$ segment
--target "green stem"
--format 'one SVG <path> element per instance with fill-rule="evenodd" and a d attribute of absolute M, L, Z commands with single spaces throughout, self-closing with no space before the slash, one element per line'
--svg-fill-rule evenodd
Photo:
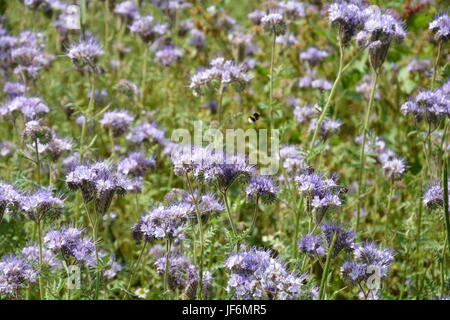
<path fill-rule="evenodd" d="M 43 254 L 42 237 L 41 222 L 39 219 L 37 222 L 38 237 L 39 255 L 39 264 L 40 268 L 39 279 L 39 296 L 40 300 L 44 299 L 45 297 L 45 293 L 44 289 L 42 276 L 43 262 Z"/>
<path fill-rule="evenodd" d="M 271 129 L 272 128 L 273 128 L 273 84 L 274 77 L 273 73 L 274 65 L 275 54 L 276 44 L 276 34 L 277 33 L 273 32 L 273 38 L 271 50 L 270 74 L 269 93 L 270 116 Z"/>
<path fill-rule="evenodd" d="M 34 146 L 36 155 L 36 165 L 37 179 L 37 183 L 39 186 L 41 182 L 40 175 L 40 160 L 38 148 L 38 140 L 37 138 L 34 142 Z"/>
<path fill-rule="evenodd" d="M 335 94 L 343 73 L 344 63 L 343 65 L 344 55 L 344 51 L 342 43 L 342 41 L 339 41 L 339 45 L 340 57 L 338 73 L 336 78 L 334 82 L 326 103 L 316 124 L 316 125 L 310 145 L 310 150 L 314 149 L 315 142 L 322 123 L 323 122 L 326 115 L 331 104 L 331 102 Z"/>
<path fill-rule="evenodd" d="M 200 241 L 200 250 L 199 265 L 198 294 L 198 298 L 202 300 L 203 294 L 203 263 L 204 249 L 203 226 L 201 215 L 198 204 L 198 198 L 199 194 L 198 193 L 196 197 L 188 174 L 186 172 L 186 177 L 189 189 L 190 194 L 193 200 L 195 206 L 198 225 Z"/>
<path fill-rule="evenodd" d="M 333 236 L 331 244 L 329 248 L 326 260 L 325 267 L 323 271 L 319 292 L 319 300 L 323 300 L 325 295 L 327 282 L 328 275 L 330 267 L 331 258 L 334 250 L 335 242 L 336 244 L 337 233 L 335 232 Z"/>
<path fill-rule="evenodd" d="M 355 231 L 358 232 L 360 220 L 361 208 L 361 197 L 363 189 L 363 181 L 365 165 L 365 148 L 367 133 L 367 129 L 368 129 L 371 112 L 378 79 L 378 73 L 374 70 L 374 77 L 372 81 L 372 85 L 368 107 L 366 113 L 363 130 L 362 137 L 361 149 L 360 154 L 360 163 L 358 181 L 358 201 L 356 226 Z"/>
<path fill-rule="evenodd" d="M 223 101 L 224 89 L 222 85 L 221 85 L 219 89 L 218 109 L 217 111 L 218 113 L 218 118 L 219 124 L 220 126 L 222 121 L 222 117 L 223 109 L 222 111 L 223 105 Z"/>
<path fill-rule="evenodd" d="M 166 256 L 165 263 L 164 282 L 164 294 L 166 294 L 168 290 L 168 282 L 170 266 L 169 257 L 170 259 L 171 244 L 171 240 L 169 239 L 167 240 L 166 241 Z"/>
<path fill-rule="evenodd" d="M 229 206 L 228 201 L 227 191 L 223 191 L 222 194 L 226 207 L 228 217 L 233 233 L 236 238 L 237 236 L 237 232 L 236 227 L 234 223 L 232 218 L 231 213 Z"/>
<path fill-rule="evenodd" d="M 136 272 L 141 260 L 145 250 L 147 243 L 145 241 L 140 252 L 137 260 L 132 267 L 132 272 L 130 276 L 130 277 L 125 294 L 128 292 L 131 286 L 131 284 Z M 121 298 L 123 299 L 125 296 L 125 295 Z"/>
<path fill-rule="evenodd" d="M 438 66 L 441 54 L 443 41 L 440 41 L 438 45 L 438 49 L 436 58 L 434 64 L 433 68 L 433 72 L 431 86 L 433 88 L 435 84 L 436 80 Z"/>
<path fill-rule="evenodd" d="M 443 179 L 444 199 L 444 215 L 445 219 L 446 233 L 447 243 L 450 243 L 450 222 L 449 213 L 448 192 L 448 174 L 447 159 L 443 159 L 443 164 L 444 168 L 443 173 Z M 450 245 L 449 247 L 449 253 L 450 251 Z"/>

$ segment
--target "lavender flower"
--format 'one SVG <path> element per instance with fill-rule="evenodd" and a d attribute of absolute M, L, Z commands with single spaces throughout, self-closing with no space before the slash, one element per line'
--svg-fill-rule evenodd
<path fill-rule="evenodd" d="M 393 41 L 401 42 L 404 38 L 406 34 L 404 30 L 401 22 L 388 12 L 382 13 L 380 9 L 373 6 L 366 9 L 364 13 L 367 18 L 364 24 L 364 30 L 360 31 L 357 37 L 360 44 L 369 48 L 369 57 L 371 65 L 376 72 L 380 72 L 379 71 L 386 58 L 390 46 Z"/>
<path fill-rule="evenodd" d="M 29 286 L 31 284 L 36 282 L 38 272 L 33 268 L 32 264 L 28 262 L 23 258 L 18 257 L 11 255 L 4 255 L 0 261 L 0 294 L 11 295 L 21 288 Z"/>
<path fill-rule="evenodd" d="M 230 273 L 226 289 L 228 293 L 233 293 L 234 298 L 251 299 L 272 299 L 276 300 L 299 299 L 301 294 L 304 294 L 303 289 L 303 283 L 306 277 L 303 275 L 298 275 L 289 272 L 283 264 L 276 258 L 272 257 L 270 252 L 253 248 L 249 249 L 243 248 L 238 252 L 230 255 L 226 261 L 224 266 L 232 272 Z"/>
<path fill-rule="evenodd" d="M 185 257 L 181 255 L 177 255 L 175 256 L 169 256 L 169 275 L 168 280 L 169 288 L 174 291 L 179 290 L 183 291 L 183 298 L 188 299 L 195 299 L 197 289 L 199 274 L 195 265 L 194 265 Z M 211 276 L 209 272 L 204 272 L 202 277 L 204 298 L 207 299 L 207 297 L 211 288 Z M 155 265 L 158 273 L 162 275 L 164 274 L 166 265 L 166 257 L 162 256 L 156 260 Z"/>
<path fill-rule="evenodd" d="M 9 211 L 14 212 L 17 208 L 19 204 L 19 200 L 21 196 L 19 192 L 12 186 L 1 181 L 0 182 L 0 221 L 2 220 L 4 213 Z"/>
<path fill-rule="evenodd" d="M 306 168 L 305 154 L 299 150 L 296 146 L 292 145 L 283 146 L 280 150 L 280 157 L 283 161 L 283 167 L 288 174 L 300 171 Z"/>
<path fill-rule="evenodd" d="M 63 139 L 59 138 L 54 135 L 53 134 L 51 139 L 48 143 L 44 144 L 38 143 L 38 152 L 41 154 L 46 155 L 53 161 L 55 161 L 60 158 L 61 155 L 66 152 L 71 151 L 72 147 L 72 143 L 67 139 Z"/>
<path fill-rule="evenodd" d="M 303 238 L 298 241 L 298 245 L 300 252 L 304 253 L 313 258 L 321 257 L 325 256 L 325 250 L 323 246 L 322 240 L 319 236 L 315 236 L 315 235 L 310 234 L 303 237 Z"/>
<path fill-rule="evenodd" d="M 435 40 L 438 42 L 445 42 L 449 40 L 450 38 L 450 16 L 446 13 L 436 17 L 429 25 L 429 29 L 434 35 Z"/>
<path fill-rule="evenodd" d="M 14 98 L 14 97 L 21 96 L 25 94 L 27 90 L 27 88 L 24 83 L 18 82 L 5 82 L 3 88 L 3 90 L 9 97 Z"/>
<path fill-rule="evenodd" d="M 132 227 L 133 239 L 140 240 L 149 241 L 153 239 L 172 239 L 176 240 L 184 238 L 183 227 L 193 210 L 193 205 L 186 202 L 181 202 L 172 204 L 166 207 L 160 206 L 152 209 L 152 210 L 139 220 L 139 222 Z"/>
<path fill-rule="evenodd" d="M 120 172 L 125 175 L 130 175 L 134 177 L 144 176 L 147 171 L 151 168 L 155 166 L 155 162 L 154 158 L 147 158 L 141 153 L 135 152 L 124 158 L 119 162 L 117 169 Z"/>
<path fill-rule="evenodd" d="M 132 33 L 135 33 L 139 35 L 143 41 L 148 43 L 154 41 L 158 38 L 163 36 L 167 31 L 169 27 L 165 24 L 155 24 L 153 16 L 142 16 L 140 17 L 136 17 L 133 22 L 129 27 Z"/>
<path fill-rule="evenodd" d="M 368 279 L 372 274 L 376 274 L 380 280 L 386 278 L 390 266 L 394 258 L 394 254 L 391 250 L 384 248 L 378 248 L 377 244 L 373 242 L 366 242 L 365 244 L 356 246 L 353 252 L 353 260 L 344 263 L 341 268 L 341 274 L 344 279 L 352 284 L 357 284 Z"/>
<path fill-rule="evenodd" d="M 318 115 L 318 105 L 312 106 L 306 104 L 303 106 L 296 106 L 293 111 L 294 119 L 295 117 L 296 122 L 300 124 L 304 124 L 310 121 L 314 118 L 313 117 Z"/>
<path fill-rule="evenodd" d="M 106 213 L 111 204 L 113 198 L 115 194 L 122 195 L 127 191 L 129 182 L 120 174 L 116 172 L 114 168 L 103 162 L 96 162 L 96 163 L 84 165 L 80 165 L 74 168 L 66 177 L 66 182 L 69 188 L 74 191 L 79 189 L 81 191 L 85 204 L 95 199 L 95 204 L 96 212 L 102 215 Z"/>
<path fill-rule="evenodd" d="M 173 45 L 166 45 L 156 51 L 155 56 L 155 62 L 162 64 L 164 66 L 168 66 L 174 63 L 180 59 L 183 54 L 182 50 Z"/>
<path fill-rule="evenodd" d="M 117 109 L 113 111 L 105 112 L 100 122 L 102 126 L 111 130 L 114 137 L 118 137 L 125 133 L 128 129 L 129 125 L 130 125 L 134 118 L 127 110 L 121 110 Z"/>
<path fill-rule="evenodd" d="M 444 193 L 443 188 L 439 185 L 431 185 L 424 195 L 423 202 L 427 208 L 431 209 L 431 210 L 439 208 L 442 208 L 444 204 Z"/>
<path fill-rule="evenodd" d="M 37 223 L 46 217 L 56 217 L 60 215 L 64 206 L 63 201 L 58 197 L 54 197 L 49 189 L 43 188 L 31 193 L 24 195 L 19 198 L 19 211 L 23 213 L 30 219 Z"/>
<path fill-rule="evenodd" d="M 418 93 L 415 98 L 412 98 L 401 106 L 401 112 L 405 115 L 412 115 L 418 123 L 424 119 L 431 124 L 437 124 L 443 117 L 448 117 L 450 110 L 450 94 L 444 90 L 444 87 L 433 90 L 426 90 Z"/>
<path fill-rule="evenodd" d="M 360 93 L 367 99 L 369 99 L 371 91 L 372 83 L 373 78 L 368 75 L 364 75 L 360 82 L 357 84 L 356 88 L 356 92 Z M 375 99 L 380 99 L 380 93 L 378 88 L 379 86 L 377 83 L 376 90 L 374 96 Z"/>
<path fill-rule="evenodd" d="M 322 123 L 319 129 L 319 135 L 325 140 L 332 134 L 338 131 L 341 127 L 342 123 L 338 121 L 329 119 L 325 119 Z M 316 127 L 317 119 L 312 119 L 309 127 L 309 131 L 314 131 Z"/>
<path fill-rule="evenodd" d="M 126 137 L 127 140 L 134 144 L 139 144 L 145 141 L 154 141 L 160 144 L 164 144 L 164 131 L 158 128 L 156 123 L 149 123 L 145 122 L 141 124 L 134 127 L 131 131 Z"/>
<path fill-rule="evenodd" d="M 63 229 L 49 231 L 44 237 L 43 241 L 46 248 L 54 253 L 61 253 L 65 257 L 72 257 L 76 263 L 85 265 L 88 267 L 94 267 L 96 264 L 95 243 L 86 238 L 82 237 L 82 230 L 72 227 Z M 100 252 L 99 253 L 100 256 L 105 255 Z"/>
<path fill-rule="evenodd" d="M 0 111 L 0 115 L 4 116 L 8 115 L 12 115 L 19 110 L 23 115 L 27 121 L 30 120 L 35 120 L 39 116 L 44 113 L 48 113 L 50 111 L 49 107 L 44 104 L 41 98 L 33 97 L 17 96 L 11 100 L 1 107 Z"/>
<path fill-rule="evenodd" d="M 17 147 L 13 144 L 7 141 L 0 141 L 0 157 L 2 158 L 6 158 L 12 155 L 14 152 L 16 148 Z"/>
<path fill-rule="evenodd" d="M 250 177 L 248 185 L 245 191 L 247 197 L 251 200 L 255 198 L 258 199 L 262 199 L 266 203 L 273 203 L 276 199 L 276 195 L 278 191 L 276 187 L 274 186 L 271 178 L 266 176 L 258 176 L 254 177 Z"/>
<path fill-rule="evenodd" d="M 401 179 L 406 169 L 405 165 L 404 160 L 396 158 L 384 162 L 382 166 L 384 174 L 387 179 L 396 180 L 397 180 Z"/>
<path fill-rule="evenodd" d="M 69 48 L 67 52 L 67 56 L 71 59 L 75 67 L 80 70 L 87 66 L 91 71 L 95 70 L 95 66 L 98 59 L 104 52 L 101 46 L 98 42 L 96 38 L 90 37 L 86 40 L 82 40 L 76 43 L 72 44 Z"/>
<path fill-rule="evenodd" d="M 118 15 L 122 18 L 129 22 L 133 21 L 133 19 L 137 18 L 139 15 L 138 9 L 134 1 L 123 1 L 121 2 L 116 4 L 115 8 L 114 9 L 114 13 Z"/>
<path fill-rule="evenodd" d="M 197 207 L 199 211 L 202 222 L 204 225 L 208 220 L 209 218 L 215 214 L 222 212 L 224 210 L 224 206 L 220 203 L 212 193 L 207 193 L 199 195 L 197 189 L 194 193 L 194 198 L 190 195 L 185 195 L 183 202 L 190 204 L 193 209 L 189 214 L 189 219 L 193 220 L 193 221 L 197 222 L 197 214 L 195 205 L 195 201 L 197 201 Z"/>
<path fill-rule="evenodd" d="M 341 251 L 350 252 L 354 249 L 354 242 L 355 236 L 352 231 L 342 229 L 340 226 L 331 224 L 325 224 L 321 226 L 321 230 L 325 238 L 328 247 L 331 245 L 333 237 L 336 236 L 336 239 L 332 254 L 333 257 L 336 257 Z"/>
<path fill-rule="evenodd" d="M 315 66 L 316 65 L 324 59 L 330 55 L 327 51 L 317 49 L 316 47 L 309 47 L 304 51 L 300 52 L 299 57 L 300 59 L 308 62 L 311 66 Z"/>
<path fill-rule="evenodd" d="M 265 31 L 270 34 L 274 34 L 277 36 L 285 34 L 286 32 L 287 27 L 282 15 L 281 14 L 276 12 L 273 12 L 266 15 L 261 18 L 261 23 Z"/>
<path fill-rule="evenodd" d="M 43 248 L 42 253 L 42 260 L 43 264 L 48 266 L 52 272 L 55 272 L 63 268 L 63 266 L 61 262 L 52 251 L 46 248 Z M 22 255 L 31 263 L 39 264 L 39 249 L 37 245 L 29 245 L 31 246 L 24 247 L 21 251 Z"/>
<path fill-rule="evenodd" d="M 207 94 L 209 90 L 222 88 L 225 89 L 230 85 L 238 92 L 243 91 L 250 80 L 250 77 L 246 74 L 242 65 L 238 66 L 232 61 L 220 57 L 210 61 L 210 68 L 199 72 L 191 77 L 191 81 L 189 86 L 195 96 Z"/>
<path fill-rule="evenodd" d="M 348 2 L 342 1 L 338 1 L 338 2 L 331 4 L 328 10 L 328 15 L 330 23 L 334 25 L 338 28 L 339 32 L 339 38 L 343 45 L 347 45 L 352 38 L 363 25 L 366 18 L 362 8 L 356 4 Z"/>

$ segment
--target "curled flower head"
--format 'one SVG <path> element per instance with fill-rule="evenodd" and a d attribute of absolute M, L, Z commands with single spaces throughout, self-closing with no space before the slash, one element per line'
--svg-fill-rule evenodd
<path fill-rule="evenodd" d="M 365 16 L 363 10 L 363 8 L 354 3 L 343 1 L 337 1 L 329 6 L 328 11 L 328 16 L 330 23 L 338 27 L 339 30 L 340 40 L 344 45 L 348 44 L 352 38 L 363 25 L 365 20 Z"/>
<path fill-rule="evenodd" d="M 316 47 L 309 47 L 304 51 L 300 52 L 299 57 L 302 60 L 306 61 L 313 66 L 318 64 L 318 63 L 330 55 L 327 51 L 317 49 Z"/>
<path fill-rule="evenodd" d="M 341 268 L 341 274 L 344 279 L 351 284 L 359 284 L 363 281 L 368 279 L 371 275 L 376 274 L 380 280 L 386 278 L 389 269 L 394 259 L 394 255 L 392 251 L 386 248 L 379 248 L 375 242 L 367 242 L 365 243 L 356 245 L 353 254 L 353 260 L 350 260 L 344 263 Z"/>
<path fill-rule="evenodd" d="M 337 237 L 336 238 L 334 246 L 332 256 L 335 257 L 342 251 L 351 252 L 354 248 L 354 242 L 355 236 L 352 231 L 342 229 L 340 226 L 331 224 L 325 224 L 321 226 L 321 230 L 325 238 L 328 248 L 332 243 L 333 237 Z"/>
<path fill-rule="evenodd" d="M 261 18 L 261 23 L 265 31 L 270 34 L 274 34 L 277 36 L 285 34 L 286 32 L 287 27 L 283 17 L 282 14 L 276 12 L 272 12 L 272 13 L 267 14 Z"/>
<path fill-rule="evenodd" d="M 232 61 L 220 57 L 210 61 L 210 68 L 197 73 L 191 77 L 191 81 L 189 86 L 191 90 L 193 90 L 194 95 L 205 95 L 211 90 L 222 88 L 225 89 L 231 85 L 235 91 L 239 92 L 244 90 L 251 78 L 246 73 L 243 65 L 238 66 Z"/>
<path fill-rule="evenodd" d="M 179 60 L 182 56 L 183 54 L 182 50 L 173 45 L 166 45 L 156 51 L 155 54 L 155 62 L 162 64 L 164 66 L 168 66 L 174 63 Z"/>
<path fill-rule="evenodd" d="M 58 197 L 54 197 L 50 189 L 41 188 L 34 192 L 30 192 L 29 194 L 23 195 L 19 198 L 19 211 L 25 214 L 29 218 L 34 221 L 37 222 L 46 217 L 56 217 L 60 215 L 64 207 L 64 203 L 62 199 Z"/>
<path fill-rule="evenodd" d="M 23 258 L 11 255 L 4 255 L 0 261 L 0 294 L 11 295 L 15 293 L 19 288 L 27 287 L 31 284 L 36 282 L 38 273 L 33 267 L 32 264 Z"/>
<path fill-rule="evenodd" d="M 303 294 L 303 283 L 306 278 L 305 275 L 299 275 L 289 272 L 285 266 L 279 259 L 272 256 L 271 252 L 255 248 L 243 248 L 237 252 L 231 254 L 225 262 L 225 266 L 230 272 L 226 290 L 231 293 L 233 293 L 235 298 L 252 299 L 274 299 L 278 300 L 299 299 L 301 294 Z"/>
<path fill-rule="evenodd" d="M 144 16 L 136 17 L 133 22 L 129 27 L 132 33 L 135 33 L 139 35 L 143 41 L 148 43 L 154 41 L 158 38 L 162 36 L 167 32 L 168 28 L 166 24 L 155 23 L 153 16 L 147 15 L 149 16 Z"/>
<path fill-rule="evenodd" d="M 130 175 L 134 177 L 144 176 L 147 171 L 151 168 L 155 166 L 155 162 L 154 158 L 146 158 L 142 153 L 138 152 L 134 152 L 129 155 L 121 160 L 118 165 L 118 171 L 125 175 Z"/>
<path fill-rule="evenodd" d="M 444 42 L 449 41 L 450 37 L 450 16 L 446 13 L 436 17 L 429 25 L 429 29 L 434 35 L 435 40 L 438 42 Z"/>
<path fill-rule="evenodd" d="M 256 176 L 249 179 L 248 185 L 245 190 L 247 197 L 251 200 L 255 198 L 260 199 L 267 203 L 271 203 L 276 200 L 276 195 L 278 191 L 276 187 L 274 186 L 273 181 L 270 177 L 266 176 Z"/>
<path fill-rule="evenodd" d="M 105 112 L 100 122 L 103 127 L 111 129 L 114 137 L 118 137 L 125 133 L 128 129 L 129 125 L 130 125 L 134 118 L 127 110 L 115 110 L 113 111 Z"/>
<path fill-rule="evenodd" d="M 95 66 L 98 59 L 104 52 L 101 46 L 95 37 L 89 37 L 88 39 L 80 41 L 71 45 L 67 51 L 67 55 L 72 61 L 76 68 L 80 70 L 87 66 L 91 70 L 95 70 Z"/>
<path fill-rule="evenodd" d="M 127 192 L 129 181 L 126 179 L 111 166 L 104 162 L 94 162 L 96 163 L 80 165 L 74 168 L 66 177 L 66 182 L 70 190 L 80 190 L 82 194 L 85 203 L 95 200 L 96 213 L 104 215 L 106 213 L 109 207 L 115 194 L 122 195 Z"/>
<path fill-rule="evenodd" d="M 0 181 L 0 222 L 5 212 L 9 211 L 11 212 L 15 212 L 19 205 L 19 200 L 21 196 L 21 195 L 13 186 Z"/>

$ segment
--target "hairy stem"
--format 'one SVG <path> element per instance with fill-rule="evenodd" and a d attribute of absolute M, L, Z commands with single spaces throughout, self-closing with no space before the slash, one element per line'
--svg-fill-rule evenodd
<path fill-rule="evenodd" d="M 360 163 L 358 179 L 358 190 L 357 213 L 356 226 L 355 231 L 357 232 L 359 228 L 361 209 L 361 197 L 363 189 L 363 183 L 365 164 L 365 148 L 367 135 L 367 131 L 369 124 L 370 117 L 373 104 L 376 87 L 378 79 L 378 73 L 374 70 L 374 77 L 372 81 L 372 85 L 368 107 L 366 113 L 363 129 L 362 136 L 362 140 L 360 154 Z"/>

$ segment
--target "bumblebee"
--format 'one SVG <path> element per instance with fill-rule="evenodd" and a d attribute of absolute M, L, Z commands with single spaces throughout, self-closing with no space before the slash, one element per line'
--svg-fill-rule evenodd
<path fill-rule="evenodd" d="M 253 114 L 249 116 L 248 121 L 250 123 L 254 123 L 259 120 L 261 116 L 260 115 L 258 112 L 254 112 Z"/>

